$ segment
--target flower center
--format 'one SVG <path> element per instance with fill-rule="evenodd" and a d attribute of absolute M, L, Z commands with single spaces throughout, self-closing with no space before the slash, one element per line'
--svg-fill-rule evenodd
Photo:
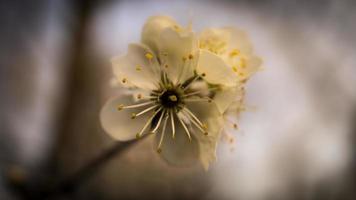
<path fill-rule="evenodd" d="M 142 94 L 138 94 L 138 99 L 142 100 L 143 102 L 131 105 L 124 105 L 122 104 L 118 105 L 118 111 L 125 109 L 142 108 L 142 110 L 137 113 L 132 113 L 131 118 L 135 119 L 149 112 L 153 112 L 146 122 L 143 127 L 136 135 L 137 139 L 141 137 L 147 129 L 150 129 L 150 133 L 154 134 L 161 130 L 161 135 L 157 149 L 158 153 L 162 151 L 162 145 L 163 139 L 166 133 L 166 129 L 169 124 L 171 124 L 172 138 L 175 138 L 176 126 L 181 125 L 188 137 L 190 142 L 192 139 L 191 132 L 193 127 L 198 131 L 208 136 L 207 127 L 188 107 L 184 106 L 190 102 L 212 102 L 212 99 L 207 95 L 202 94 L 206 92 L 203 88 L 195 88 L 191 87 L 193 83 L 199 81 L 200 76 L 195 75 L 181 83 L 174 84 L 170 81 L 165 73 L 163 73 L 157 90 L 152 90 L 148 98 L 143 98 Z M 209 91 L 213 91 L 215 88 L 205 88 Z"/>
<path fill-rule="evenodd" d="M 177 106 L 181 103 L 181 100 L 180 96 L 176 90 L 168 90 L 164 92 L 163 93 L 159 98 L 159 101 L 162 106 L 166 108 L 173 108 Z"/>

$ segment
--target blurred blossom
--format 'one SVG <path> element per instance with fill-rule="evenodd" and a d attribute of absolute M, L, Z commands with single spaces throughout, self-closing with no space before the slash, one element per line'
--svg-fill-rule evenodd
<path fill-rule="evenodd" d="M 112 60 L 115 77 L 122 83 L 122 91 L 127 93 L 109 100 L 101 111 L 101 122 L 105 130 L 114 138 L 120 141 L 138 139 L 149 133 L 156 135 L 157 145 L 157 151 L 168 163 L 183 166 L 191 165 L 195 160 L 200 160 L 206 170 L 210 163 L 215 161 L 217 144 L 221 134 L 222 124 L 222 116 L 229 110 L 230 114 L 237 116 L 242 109 L 236 109 L 236 104 L 241 105 L 243 100 L 242 88 L 251 74 L 257 70 L 261 62 L 259 58 L 252 56 L 252 48 L 245 34 L 241 31 L 233 28 L 217 29 L 209 29 L 203 32 L 200 37 L 191 31 L 191 27 L 182 27 L 171 18 L 167 16 L 153 16 L 148 19 L 144 26 L 142 33 L 142 44 L 129 44 L 128 53 L 124 56 L 116 57 Z"/>

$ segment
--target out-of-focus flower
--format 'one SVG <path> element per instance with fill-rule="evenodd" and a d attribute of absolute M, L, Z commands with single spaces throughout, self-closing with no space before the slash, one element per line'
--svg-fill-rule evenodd
<path fill-rule="evenodd" d="M 234 62 L 225 59 L 223 55 L 213 49 L 204 49 L 202 45 L 205 40 L 210 41 L 209 34 L 199 40 L 189 28 L 182 27 L 169 17 L 163 16 L 155 16 L 148 19 L 142 31 L 142 44 L 130 44 L 126 55 L 117 57 L 112 60 L 115 77 L 122 83 L 124 94 L 113 98 L 106 103 L 102 109 L 100 119 L 105 131 L 114 138 L 121 141 L 125 141 L 137 138 L 149 133 L 154 134 L 156 143 L 157 151 L 168 163 L 185 166 L 200 160 L 206 170 L 210 163 L 216 159 L 216 148 L 223 125 L 223 115 L 235 98 L 241 89 L 241 77 L 237 78 L 233 66 Z M 248 66 L 243 68 L 247 70 Z"/>
<path fill-rule="evenodd" d="M 210 28 L 202 31 L 199 38 L 199 48 L 209 52 L 221 58 L 227 66 L 231 69 L 231 73 L 235 75 L 235 85 L 231 86 L 227 86 L 225 85 L 217 91 L 214 98 L 214 102 L 217 104 L 220 111 L 223 115 L 224 121 L 223 139 L 226 139 L 229 143 L 233 143 L 234 139 L 234 135 L 230 133 L 238 129 L 238 125 L 237 120 L 241 112 L 245 110 L 244 100 L 245 90 L 245 85 L 248 79 L 256 72 L 260 69 L 262 60 L 254 54 L 251 42 L 246 34 L 241 30 L 231 27 L 226 28 Z M 210 68 L 222 66 L 220 65 L 211 65 Z"/>

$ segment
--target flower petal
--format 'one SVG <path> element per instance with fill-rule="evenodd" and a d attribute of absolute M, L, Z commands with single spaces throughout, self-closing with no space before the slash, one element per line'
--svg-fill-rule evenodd
<path fill-rule="evenodd" d="M 223 121 L 222 116 L 219 112 L 217 107 L 216 107 L 215 103 L 211 102 L 212 103 L 206 102 L 194 102 L 187 104 L 187 108 L 204 124 L 207 126 L 208 135 L 206 135 L 200 131 L 196 127 L 194 132 L 194 134 L 198 141 L 200 151 L 199 158 L 203 166 L 207 170 L 210 164 L 216 160 L 216 151 L 217 145 L 223 125 Z"/>
<path fill-rule="evenodd" d="M 206 50 L 200 50 L 200 51 L 199 59 L 196 71 L 197 69 L 198 74 L 202 75 L 205 80 L 209 83 L 214 84 L 220 84 L 226 86 L 235 86 L 237 83 L 237 79 L 231 67 L 230 67 L 218 56 Z"/>
<path fill-rule="evenodd" d="M 112 58 L 113 70 L 115 75 L 123 84 L 127 83 L 140 88 L 147 89 L 154 89 L 156 83 L 158 79 L 157 77 L 159 72 L 159 68 L 158 64 L 157 59 L 154 54 L 149 48 L 142 44 L 130 44 L 128 48 L 128 53 L 124 56 Z"/>
<path fill-rule="evenodd" d="M 179 28 L 179 26 L 176 22 L 175 20 L 168 16 L 151 16 L 146 22 L 143 28 L 141 37 L 141 41 L 145 44 L 149 46 L 155 53 L 158 53 L 158 46 L 157 46 L 161 32 L 164 29 L 168 27 L 177 28 L 175 29 Z"/>
<path fill-rule="evenodd" d="M 223 114 L 228 108 L 231 104 L 233 102 L 240 96 L 243 94 L 243 90 L 240 89 L 242 88 L 236 87 L 225 87 L 220 90 L 217 91 L 213 99 L 218 108 L 220 113 Z"/>
<path fill-rule="evenodd" d="M 175 115 L 175 136 L 173 140 L 172 135 L 172 130 L 170 120 L 168 122 L 162 145 L 162 150 L 159 155 L 168 163 L 175 166 L 184 166 L 186 167 L 194 165 L 199 159 L 199 147 L 198 142 L 194 135 L 192 136 L 192 140 L 190 141 L 184 129 L 178 120 Z M 155 148 L 157 147 L 162 133 L 158 133 L 155 138 L 155 144 L 156 142 Z"/>
<path fill-rule="evenodd" d="M 143 127 L 153 113 L 153 110 L 134 119 L 131 119 L 132 113 L 137 113 L 148 107 L 135 108 L 118 110 L 119 105 L 128 105 L 137 104 L 137 102 L 134 102 L 133 97 L 126 95 L 117 97 L 113 98 L 106 102 L 102 109 L 100 113 L 100 119 L 103 129 L 112 137 L 117 140 L 121 141 L 125 141 L 130 140 L 135 138 L 137 133 L 140 132 Z"/>
<path fill-rule="evenodd" d="M 251 54 L 252 52 L 252 46 L 248 37 L 246 33 L 243 31 L 239 29 L 231 27 L 228 27 L 224 28 L 212 28 L 206 29 L 200 33 L 200 40 L 203 48 L 212 50 L 216 53 L 227 53 L 232 50 L 234 49 L 238 49 L 241 53 L 247 54 Z"/>
<path fill-rule="evenodd" d="M 160 39 L 158 43 L 159 51 L 159 56 L 163 66 L 166 66 L 167 72 L 170 79 L 174 82 L 180 81 L 182 82 L 194 75 L 194 70 L 197 62 L 198 44 L 197 40 L 193 32 L 187 31 L 179 32 L 171 28 L 166 28 L 161 32 Z"/>

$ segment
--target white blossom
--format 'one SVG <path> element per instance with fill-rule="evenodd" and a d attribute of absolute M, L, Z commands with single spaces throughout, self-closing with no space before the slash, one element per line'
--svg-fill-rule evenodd
<path fill-rule="evenodd" d="M 104 130 L 116 140 L 125 141 L 141 137 L 146 134 L 154 135 L 156 143 L 155 147 L 158 153 L 169 163 L 182 166 L 190 165 L 200 160 L 205 169 L 216 159 L 216 150 L 223 125 L 225 112 L 236 99 L 242 87 L 242 83 L 252 72 L 257 66 L 251 53 L 245 45 L 239 46 L 234 43 L 228 45 L 230 38 L 221 37 L 210 30 L 204 31 L 199 38 L 188 28 L 182 27 L 171 18 L 166 16 L 155 16 L 149 18 L 143 28 L 141 43 L 129 45 L 127 55 L 114 57 L 112 61 L 115 78 L 124 85 L 122 95 L 109 100 L 102 109 L 100 117 Z M 223 40 L 227 45 L 216 46 L 213 42 Z M 230 55 L 237 50 L 242 53 L 238 55 Z M 243 70 L 236 72 L 234 66 L 238 66 Z M 236 62 L 235 57 L 239 57 L 240 65 Z M 245 66 L 241 64 L 244 58 L 246 62 Z M 241 76 L 242 71 L 246 76 Z"/>

